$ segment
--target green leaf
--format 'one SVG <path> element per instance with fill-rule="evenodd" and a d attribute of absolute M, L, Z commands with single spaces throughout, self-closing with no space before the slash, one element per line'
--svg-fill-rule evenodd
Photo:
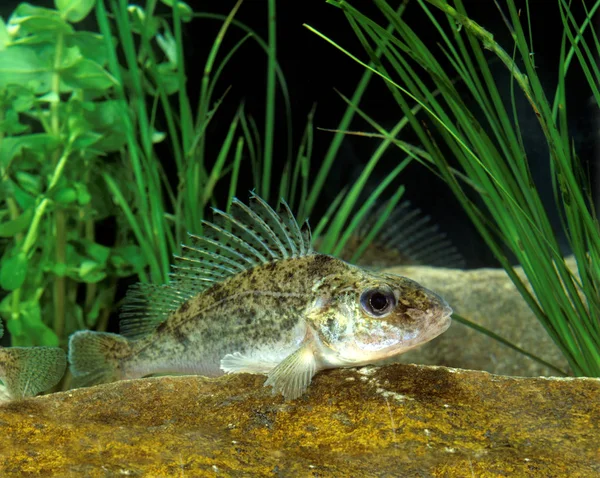
<path fill-rule="evenodd" d="M 33 48 L 22 46 L 12 46 L 0 51 L 0 88 L 12 85 L 19 85 L 28 86 L 37 94 L 41 94 L 50 90 L 52 78 L 52 69 L 48 59 L 44 60 L 40 58 Z"/>
<path fill-rule="evenodd" d="M 107 247 L 89 240 L 82 239 L 77 241 L 76 248 L 81 254 L 94 260 L 94 262 L 99 263 L 96 265 L 104 265 L 107 261 L 111 253 L 111 249 Z"/>
<path fill-rule="evenodd" d="M 53 192 L 52 197 L 54 201 L 60 204 L 66 205 L 71 204 L 77 200 L 77 194 L 74 188 L 70 187 L 64 187 Z"/>
<path fill-rule="evenodd" d="M 9 257 L 3 260 L 0 266 L 0 287 L 6 290 L 13 290 L 19 288 L 24 282 L 27 274 L 28 260 L 26 254 L 21 252 L 11 257 Z"/>
<path fill-rule="evenodd" d="M 14 175 L 16 181 L 23 190 L 33 195 L 37 195 L 41 194 L 42 188 L 42 177 L 25 171 L 17 171 Z"/>
<path fill-rule="evenodd" d="M 35 105 L 36 98 L 33 92 L 29 89 L 21 85 L 16 85 L 10 86 L 7 89 L 10 99 L 10 105 L 13 110 L 17 112 L 24 112 L 29 110 Z"/>
<path fill-rule="evenodd" d="M 51 271 L 57 276 L 59 277 L 63 277 L 67 276 L 68 272 L 68 268 L 67 264 L 63 263 L 54 263 L 45 268 L 44 270 Z"/>
<path fill-rule="evenodd" d="M 14 338 L 17 337 L 22 337 L 23 335 L 23 325 L 21 321 L 22 320 L 20 320 L 11 319 L 6 321 L 7 328 L 10 333 L 12 338 L 13 338 L 13 345 L 14 343 Z"/>
<path fill-rule="evenodd" d="M 115 78 L 110 75 L 102 66 L 88 59 L 83 59 L 72 67 L 64 70 L 61 78 L 67 85 L 73 88 L 105 90 L 118 84 Z"/>
<path fill-rule="evenodd" d="M 167 30 L 164 35 L 160 34 L 156 35 L 156 39 L 157 43 L 167 58 L 170 65 L 176 68 L 177 64 L 177 43 L 175 39 L 172 34 Z"/>
<path fill-rule="evenodd" d="M 153 144 L 156 144 L 162 142 L 166 137 L 167 136 L 165 132 L 157 131 L 156 130 L 152 130 L 151 139 Z"/>
<path fill-rule="evenodd" d="M 0 163 L 3 167 L 7 167 L 14 157 L 19 154 L 25 149 L 30 150 L 45 156 L 54 151 L 56 147 L 60 145 L 60 139 L 53 135 L 49 134 L 40 133 L 38 134 L 30 134 L 4 138 L 0 144 Z"/>
<path fill-rule="evenodd" d="M 83 57 L 100 65 L 105 65 L 108 60 L 108 52 L 102 35 L 90 32 L 83 31 L 81 32 L 77 32 L 65 38 L 65 45 L 69 47 L 77 47 Z"/>
<path fill-rule="evenodd" d="M 123 246 L 114 248 L 110 258 L 110 262 L 117 271 L 117 276 L 122 277 L 127 276 L 143 270 L 147 265 L 147 260 L 139 246 L 133 245 Z"/>
<path fill-rule="evenodd" d="M 29 209 L 25 211 L 16 218 L 5 222 L 0 224 L 0 237 L 12 237 L 26 229 L 30 224 L 33 212 L 33 209 Z"/>
<path fill-rule="evenodd" d="M 75 23 L 81 21 L 88 15 L 95 5 L 95 0 L 55 0 L 55 5 L 63 18 L 65 18 L 69 21 Z"/>
<path fill-rule="evenodd" d="M 54 331 L 43 322 L 40 303 L 35 300 L 30 300 L 20 304 L 20 316 L 27 342 L 18 345 L 37 346 L 59 346 L 59 340 Z"/>
<path fill-rule="evenodd" d="M 173 65 L 167 62 L 164 62 L 157 65 L 157 69 L 158 73 L 157 80 L 164 89 L 167 95 L 175 94 L 179 89 L 179 78 L 178 73 L 174 70 Z"/>
<path fill-rule="evenodd" d="M 52 9 L 38 7 L 25 3 L 21 3 L 15 10 L 9 21 L 9 26 L 19 26 L 18 35 L 22 37 L 30 34 L 34 35 L 38 33 L 46 31 L 55 34 L 68 34 L 73 32 L 73 27 L 63 20 L 58 12 Z"/>
<path fill-rule="evenodd" d="M 82 183 L 75 183 L 74 186 L 77 192 L 77 201 L 79 205 L 88 205 L 91 201 L 92 197 L 87 188 L 86 184 Z"/>
<path fill-rule="evenodd" d="M 72 144 L 73 149 L 80 150 L 85 150 L 89 148 L 97 143 L 104 138 L 102 135 L 91 131 L 85 131 L 78 134 Z"/>
<path fill-rule="evenodd" d="M 78 46 L 74 46 L 70 47 L 63 47 L 60 57 L 60 62 L 58 68 L 61 73 L 66 70 L 74 67 L 80 62 L 84 59 L 84 58 Z M 51 45 L 44 49 L 49 54 L 55 57 L 57 52 L 56 51 L 56 45 Z"/>
<path fill-rule="evenodd" d="M 85 326 L 90 329 L 94 328 L 99 317 L 100 311 L 104 305 L 104 296 L 106 296 L 109 291 L 108 289 L 102 289 L 99 295 L 96 296 L 89 311 L 87 312 Z"/>
<path fill-rule="evenodd" d="M 187 22 L 191 21 L 193 17 L 193 11 L 190 6 L 183 2 L 176 0 L 176 5 L 178 9 L 180 17 L 182 21 Z M 163 4 L 173 8 L 174 2 L 175 4 L 174 0 L 161 0 Z"/>
<path fill-rule="evenodd" d="M 4 20 L 0 17 L 0 51 L 3 51 L 7 46 L 10 42 L 10 36 L 6 27 Z"/>
<path fill-rule="evenodd" d="M 127 10 L 129 14 L 129 21 L 132 31 L 137 34 L 141 34 L 143 33 L 149 38 L 153 37 L 159 29 L 159 19 L 153 16 L 147 17 L 144 10 L 139 5 L 128 5 Z"/>
<path fill-rule="evenodd" d="M 12 181 L 7 181 L 10 187 L 12 193 L 20 208 L 24 210 L 34 207 L 37 201 L 36 195 L 32 195 L 25 191 L 17 184 Z"/>
<path fill-rule="evenodd" d="M 117 101 L 109 100 L 110 101 L 96 102 L 92 103 L 93 107 L 91 111 L 85 111 L 83 113 L 85 120 L 91 127 L 95 133 L 101 134 L 101 138 L 94 144 L 94 148 L 106 152 L 118 151 L 124 146 L 127 140 L 124 116 L 130 114 L 123 106 L 123 104 Z"/>
<path fill-rule="evenodd" d="M 79 271 L 79 275 L 82 281 L 89 283 L 94 283 L 98 282 L 102 280 L 106 277 L 106 273 L 101 266 L 97 263 L 93 261 L 84 261 L 80 266 Z"/>
<path fill-rule="evenodd" d="M 17 135 L 26 132 L 29 128 L 29 126 L 19 122 L 19 117 L 18 113 L 14 110 L 11 109 L 6 111 L 3 121 L 0 122 L 0 131 L 8 135 Z"/>

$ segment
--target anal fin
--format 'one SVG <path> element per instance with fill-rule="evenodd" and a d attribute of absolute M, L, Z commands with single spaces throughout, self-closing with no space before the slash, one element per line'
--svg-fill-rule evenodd
<path fill-rule="evenodd" d="M 313 349 L 310 343 L 305 343 L 295 352 L 288 356 L 271 371 L 264 385 L 273 387 L 273 395 L 281 393 L 286 400 L 292 400 L 299 397 L 305 392 L 317 370 L 315 357 Z"/>

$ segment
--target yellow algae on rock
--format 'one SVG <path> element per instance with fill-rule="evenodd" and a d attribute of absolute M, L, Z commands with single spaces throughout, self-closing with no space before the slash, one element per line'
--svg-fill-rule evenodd
<path fill-rule="evenodd" d="M 337 370 L 319 374 L 306 395 L 292 402 L 271 395 L 269 389 L 262 386 L 264 377 L 242 374 L 210 379 L 195 376 L 154 378 L 126 381 L 13 402 L 0 406 L 0 476 L 23 476 L 29 474 L 52 476 L 322 476 L 595 476 L 600 474 L 599 379 L 560 379 L 503 377 L 479 372 L 437 367 L 395 364 L 387 367 Z"/>

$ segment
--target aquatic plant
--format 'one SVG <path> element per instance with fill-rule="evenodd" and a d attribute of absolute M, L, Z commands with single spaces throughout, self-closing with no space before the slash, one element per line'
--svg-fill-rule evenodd
<path fill-rule="evenodd" d="M 600 6 L 600 2 L 583 3 L 584 19 L 576 19 L 567 0 L 560 0 L 547 7 L 559 9 L 562 23 L 557 86 L 553 92 L 543 88 L 535 64 L 535 43 L 529 20 L 534 13 L 526 2 L 524 11 L 519 10 L 514 0 L 503 2 L 508 14 L 498 13 L 510 32 L 513 42 L 503 48 L 488 31 L 469 18 L 462 1 L 416 0 L 410 6 L 419 6 L 429 21 L 427 29 L 420 23 L 420 31 L 438 35 L 439 48 L 429 49 L 419 32 L 402 19 L 405 1 L 397 11 L 384 0 L 375 0 L 375 4 L 390 26 L 386 28 L 347 1 L 328 0 L 342 11 L 368 54 L 370 63 L 364 62 L 322 34 L 314 31 L 362 65 L 382 78 L 404 115 L 401 122 L 408 123 L 419 139 L 419 148 L 396 139 L 397 131 L 387 130 L 363 113 L 377 132 L 376 136 L 392 141 L 404 151 L 417 151 L 417 158 L 446 181 L 480 233 L 540 321 L 567 359 L 573 372 L 578 375 L 600 376 L 600 228 L 586 178 L 569 132 L 568 99 L 568 72 L 576 65 L 583 70 L 586 81 L 570 88 L 588 88 L 596 103 L 600 105 L 600 70 L 597 65 L 600 43 L 591 26 L 593 16 Z M 554 196 L 564 232 L 577 265 L 577 272 L 568 268 L 528 165 L 516 103 L 522 94 L 535 114 L 547 143 Z M 500 92 L 500 80 L 492 74 L 490 65 L 493 60 L 503 65 L 511 78 L 509 102 L 504 102 Z M 515 273 L 510 260 L 511 252 L 523 268 L 532 289 Z M 452 170 L 448 157 L 456 158 L 458 173 Z"/>
<path fill-rule="evenodd" d="M 194 12 L 185 2 L 161 1 L 169 14 L 157 13 L 158 2 L 150 2 L 143 8 L 123 0 L 56 0 L 54 10 L 21 3 L 0 27 L 0 236 L 4 238 L 0 268 L 0 285 L 5 292 L 0 308 L 13 345 L 65 345 L 67 336 L 79 329 L 105 330 L 114 306 L 119 279 L 136 274 L 142 282 L 162 283 L 167 281 L 171 256 L 185 242 L 187 231 L 202 234 L 202 221 L 209 206 L 216 206 L 215 187 L 224 183 L 228 193 L 222 209 L 227 209 L 236 191 L 241 172 L 250 170 L 256 190 L 266 198 L 275 194 L 286 199 L 302 220 L 313 213 L 344 135 L 335 133 L 326 156 L 318 166 L 311 164 L 314 110 L 310 112 L 302 142 L 295 154 L 292 148 L 291 103 L 282 71 L 277 63 L 275 29 L 276 13 L 274 0 L 267 2 L 269 33 L 267 40 L 234 18 L 242 2 L 238 1 L 227 16 Z M 358 179 L 340 194 L 315 228 L 322 252 L 338 253 L 372 208 L 387 198 L 386 215 L 400 202 L 404 189 L 387 190 L 412 158 L 409 154 L 359 207 L 359 196 L 390 141 L 384 141 Z M 254 42 L 267 56 L 264 129 L 240 102 L 224 133 L 207 132 L 215 117 L 223 122 L 222 104 L 226 101 L 227 87 L 219 84 L 220 75 L 245 44 Z M 183 28 L 191 19 L 220 25 L 205 60 L 198 103 L 194 105 L 187 89 Z M 287 125 L 287 155 L 282 177 L 273 178 L 275 105 L 277 99 L 284 102 Z M 373 73 L 366 71 L 350 101 L 357 105 Z M 172 159 L 175 172 L 168 175 L 156 149 L 158 144 Z M 80 31 L 78 23 L 94 14 L 99 32 Z M 356 112 L 348 105 L 338 130 L 346 130 Z M 224 38 L 235 33 L 233 46 L 224 50 Z M 386 214 L 373 227 L 375 233 L 383 224 Z"/>
<path fill-rule="evenodd" d="M 77 31 L 72 25 L 87 16 L 94 2 L 77 2 L 58 2 L 58 10 L 39 8 L 25 3 L 18 6 L 6 23 L 0 20 L 0 182 L 2 202 L 0 236 L 9 240 L 3 250 L 0 272 L 0 286 L 8 292 L 0 305 L 0 313 L 6 321 L 13 345 L 58 345 L 65 335 L 81 327 L 93 325 L 113 301 L 114 281 L 144 266 L 144 261 L 135 245 L 122 239 L 109 249 L 95 241 L 94 225 L 111 215 L 112 205 L 103 200 L 107 189 L 99 180 L 102 174 L 114 168 L 102 160 L 101 156 L 121 150 L 125 141 L 122 119 L 127 116 L 121 105 L 109 98 L 107 93 L 115 86 L 116 80 L 104 67 L 108 53 L 102 38 L 89 32 Z M 80 284 L 85 286 L 85 299 L 82 304 L 77 303 L 76 296 Z M 97 286 L 102 280 L 107 282 L 103 289 Z"/>

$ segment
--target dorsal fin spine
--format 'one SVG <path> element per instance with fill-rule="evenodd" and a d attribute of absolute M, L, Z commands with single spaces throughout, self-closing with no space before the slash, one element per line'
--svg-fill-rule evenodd
<path fill-rule="evenodd" d="M 312 237 L 310 227 L 307 219 L 303 224 L 300 230 L 303 239 L 303 243 L 305 250 L 304 254 L 308 254 L 312 253 Z"/>
<path fill-rule="evenodd" d="M 277 211 L 280 216 L 282 220 L 282 224 L 286 232 L 286 235 L 296 244 L 296 248 L 295 255 L 297 256 L 302 255 L 302 251 L 303 247 L 302 242 L 298 240 L 298 237 L 292 226 L 289 221 L 288 211 L 283 205 L 283 200 L 279 206 Z"/>
<path fill-rule="evenodd" d="M 199 254 L 210 258 L 214 260 L 219 260 L 227 263 L 241 270 L 245 269 L 244 264 L 236 260 L 229 257 L 188 245 L 185 248 Z M 248 257 L 240 253 L 234 249 L 209 238 L 199 236 L 191 234 L 188 234 L 192 239 L 199 243 L 205 242 L 204 243 L 226 250 L 231 254 L 239 258 L 247 263 L 253 264 Z M 212 225 L 203 221 L 204 225 Z"/>
<path fill-rule="evenodd" d="M 282 235 L 285 239 L 289 247 L 289 250 L 282 244 L 283 247 L 286 252 L 286 259 L 290 256 L 294 256 L 298 254 L 298 250 L 290 237 L 286 232 L 284 225 L 281 220 L 281 219 L 273 209 L 263 199 L 256 195 L 257 194 L 251 193 L 251 200 L 255 200 L 263 209 L 269 216 L 272 222 L 277 225 Z M 277 236 L 277 232 L 272 229 Z"/>
<path fill-rule="evenodd" d="M 179 264 L 184 263 L 181 267 L 186 268 L 186 263 L 199 264 L 195 267 L 198 269 L 202 267 L 215 267 L 215 269 L 223 270 L 226 273 L 233 274 L 245 269 L 233 269 L 221 264 L 217 264 L 184 256 L 174 256 L 176 260 L 176 265 L 173 267 L 180 267 Z"/>
<path fill-rule="evenodd" d="M 211 278 L 215 280 L 219 280 L 230 275 L 223 271 L 219 270 L 212 270 L 207 271 L 202 268 L 203 262 L 200 261 L 196 262 L 202 266 L 200 268 L 196 267 L 187 267 L 184 265 L 172 265 L 173 272 L 171 273 L 174 275 L 188 275 L 192 274 L 195 276 L 200 276 L 208 278 Z M 210 264 L 206 265 L 210 267 Z"/>
<path fill-rule="evenodd" d="M 254 257 L 250 257 L 240 254 L 244 258 L 246 262 L 252 266 L 255 266 L 262 262 L 265 262 L 266 260 L 255 248 L 248 244 L 244 241 L 240 239 L 235 235 L 213 223 L 209 222 L 202 221 L 203 225 L 208 227 L 212 229 L 222 236 L 237 244 L 241 247 L 247 250 Z"/>
<path fill-rule="evenodd" d="M 264 247 L 267 248 L 271 255 L 274 259 L 287 258 L 287 252 L 276 233 L 272 229 L 264 220 L 263 218 L 250 208 L 241 202 L 237 198 L 233 198 L 233 203 L 237 205 L 241 209 L 250 217 L 259 224 L 264 231 L 269 235 L 270 240 L 276 244 L 280 251 L 280 255 L 275 252 L 264 243 L 264 240 L 261 239 L 261 244 L 264 244 Z"/>
<path fill-rule="evenodd" d="M 286 202 L 282 199 L 280 203 L 284 209 L 289 223 L 287 226 L 292 230 L 290 232 L 296 236 L 296 240 L 300 247 L 299 254 L 304 255 L 307 253 L 306 246 L 303 239 L 301 231 L 298 224 L 289 207 Z"/>
<path fill-rule="evenodd" d="M 214 209 L 215 214 L 216 214 L 223 218 L 227 221 L 236 226 L 246 233 L 265 248 L 267 253 L 272 255 L 272 251 L 265 246 L 263 241 L 250 229 L 247 227 L 240 221 L 231 215 L 217 209 Z M 259 263 L 267 263 L 271 261 L 266 257 L 259 251 L 255 247 L 248 243 L 245 243 L 247 248 L 252 252 L 259 261 Z"/>
<path fill-rule="evenodd" d="M 128 292 L 127 301 L 122 309 L 121 331 L 126 337 L 140 338 L 154 330 L 183 304 L 217 283 L 258 266 L 280 260 L 312 253 L 310 230 L 307 222 L 300 226 L 285 201 L 281 201 L 280 209 L 276 212 L 260 197 L 252 194 L 250 206 L 233 199 L 231 215 L 214 208 L 214 222 L 201 221 L 206 230 L 203 236 L 190 234 L 192 245 L 182 245 L 183 255 L 176 257 L 168 284 L 140 284 Z"/>

